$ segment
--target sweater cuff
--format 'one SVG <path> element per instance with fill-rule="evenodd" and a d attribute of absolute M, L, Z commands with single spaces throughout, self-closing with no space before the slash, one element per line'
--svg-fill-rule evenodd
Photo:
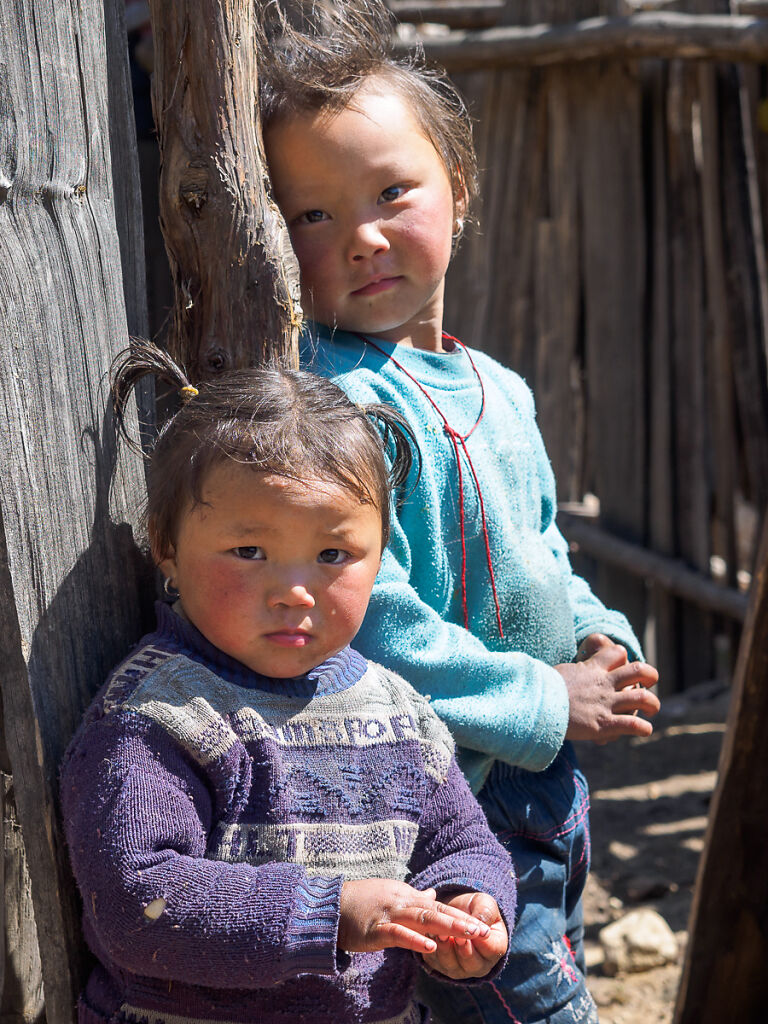
<path fill-rule="evenodd" d="M 326 975 L 335 975 L 339 968 L 337 950 L 341 889 L 344 878 L 337 876 L 332 878 L 316 877 L 303 879 L 298 885 L 296 903 L 286 933 L 285 951 L 286 959 L 291 961 L 293 972 Z"/>
<path fill-rule="evenodd" d="M 531 728 L 527 745 L 517 750 L 513 759 L 501 755 L 500 759 L 529 771 L 538 772 L 548 767 L 558 754 L 565 739 L 569 721 L 569 699 L 565 680 L 555 668 L 539 662 L 539 676 L 543 694 L 541 701 L 542 708 L 536 721 Z"/>
<path fill-rule="evenodd" d="M 509 945 L 515 925 L 517 897 L 515 870 L 510 867 L 508 879 L 501 879 L 498 870 L 483 870 L 481 866 L 478 871 L 473 871 L 462 877 L 441 878 L 440 872 L 432 872 L 428 869 L 411 882 L 421 890 L 428 888 L 436 888 L 438 900 L 446 901 L 458 893 L 471 891 L 485 893 L 492 896 L 496 901 L 508 934 L 508 943 L 506 952 L 487 974 L 479 978 L 463 978 L 457 983 L 470 985 L 491 981 L 501 973 L 507 962 L 509 954 Z M 424 971 L 442 980 L 451 981 L 453 980 L 428 966 L 420 954 L 414 954 Z"/>
<path fill-rule="evenodd" d="M 611 640 L 627 649 L 630 661 L 643 660 L 643 653 L 641 644 L 625 616 L 620 613 L 604 610 L 598 621 L 590 622 L 580 622 L 576 637 L 577 646 L 581 644 L 586 637 L 594 633 L 601 633 L 607 635 Z"/>

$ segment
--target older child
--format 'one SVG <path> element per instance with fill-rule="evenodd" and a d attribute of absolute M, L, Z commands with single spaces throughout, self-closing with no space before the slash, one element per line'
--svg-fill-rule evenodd
<path fill-rule="evenodd" d="M 157 440 L 149 465 L 148 523 L 153 553 L 178 601 L 158 607 L 158 627 L 117 667 L 88 711 L 62 765 L 61 796 L 72 865 L 83 897 L 85 936 L 98 961 L 79 1005 L 79 1024 L 146 1024 L 424 1023 L 429 1017 L 413 998 L 418 966 L 462 982 L 491 975 L 501 967 L 514 914 L 515 888 L 509 857 L 494 839 L 454 760 L 452 739 L 423 697 L 392 672 L 368 662 L 349 646 L 362 620 L 389 530 L 389 480 L 381 438 L 365 410 L 352 404 L 334 384 L 298 371 L 240 371 L 195 389 L 169 359 L 149 346 L 122 364 L 115 383 L 119 407 L 136 379 L 153 370 L 189 399 Z M 398 414 L 373 408 L 395 450 L 395 479 L 407 472 L 409 451 Z"/>
<path fill-rule="evenodd" d="M 566 546 L 555 524 L 555 486 L 527 386 L 516 374 L 443 332 L 444 276 L 476 184 L 470 123 L 460 99 L 446 81 L 413 63 L 391 59 L 387 15 L 373 4 L 347 3 L 319 29 L 298 32 L 283 24 L 261 69 L 261 112 L 274 195 L 287 221 L 301 270 L 303 303 L 312 320 L 305 352 L 308 367 L 334 378 L 356 402 L 385 401 L 404 413 L 417 435 L 422 454 L 422 475 L 399 508 L 358 642 L 365 653 L 395 667 L 430 699 L 460 744 L 460 763 L 518 870 L 520 915 L 505 972 L 496 981 L 462 993 L 429 983 L 429 1003 L 447 1023 L 512 1021 L 562 1024 L 597 1019 L 585 985 L 580 898 L 589 863 L 588 792 L 567 738 L 606 741 L 622 735 L 649 735 L 652 726 L 636 713 L 655 714 L 659 700 L 646 689 L 658 680 L 654 669 L 638 660 L 640 647 L 624 616 L 606 609 L 570 569 Z"/>

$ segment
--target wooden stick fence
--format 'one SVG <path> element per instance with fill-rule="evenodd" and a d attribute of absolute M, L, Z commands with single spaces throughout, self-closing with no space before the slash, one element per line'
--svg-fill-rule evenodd
<path fill-rule="evenodd" d="M 457 31 L 445 36 L 429 37 L 422 40 L 426 56 L 452 73 L 496 68 L 551 65 L 601 59 L 690 59 L 741 62 L 764 62 L 768 56 L 768 21 L 762 18 L 724 15 L 692 15 L 669 12 L 642 12 L 628 17 L 599 17 L 563 25 L 506 26 L 474 31 Z"/>

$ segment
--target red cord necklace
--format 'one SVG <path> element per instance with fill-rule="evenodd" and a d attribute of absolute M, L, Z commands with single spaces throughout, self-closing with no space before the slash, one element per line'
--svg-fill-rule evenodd
<path fill-rule="evenodd" d="M 465 629 L 469 629 L 469 622 L 466 579 L 467 571 L 463 471 L 460 450 L 463 450 L 474 482 L 480 509 L 488 570 L 493 595 L 499 634 L 503 640 L 504 635 L 496 586 L 482 491 L 466 442 L 481 422 L 485 411 L 485 391 L 483 381 L 469 350 L 457 339 L 443 331 L 442 337 L 456 344 L 467 356 L 480 386 L 481 396 L 481 406 L 474 424 L 464 435 L 451 426 L 446 416 L 425 388 L 401 363 L 370 339 L 360 334 L 357 335 L 362 341 L 371 346 L 391 362 L 414 383 L 430 404 L 442 421 L 444 431 L 452 443 L 457 467 L 460 514 L 460 528 L 462 555 L 462 603 Z"/>

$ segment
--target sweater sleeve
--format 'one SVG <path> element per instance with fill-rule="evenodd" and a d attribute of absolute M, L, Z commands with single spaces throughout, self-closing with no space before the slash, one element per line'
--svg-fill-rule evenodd
<path fill-rule="evenodd" d="M 422 815 L 419 841 L 412 861 L 414 873 L 410 883 L 421 890 L 433 887 L 440 893 L 452 890 L 484 892 L 496 900 L 509 935 L 515 926 L 516 878 L 510 857 L 492 833 L 481 809 L 453 757 L 445 778 L 437 785 Z M 506 961 L 506 955 L 487 976 L 474 981 L 488 981 L 502 970 Z"/>
<path fill-rule="evenodd" d="M 258 867 L 205 858 L 212 818 L 212 791 L 179 746 L 160 727 L 137 714 L 118 711 L 89 724 L 69 753 L 62 767 L 61 792 L 65 829 L 73 870 L 82 895 L 86 936 L 96 952 L 103 951 L 114 964 L 135 974 L 221 988 L 262 987 L 305 972 L 335 974 L 341 878 L 309 878 L 301 867 L 287 863 L 268 863 Z"/>

